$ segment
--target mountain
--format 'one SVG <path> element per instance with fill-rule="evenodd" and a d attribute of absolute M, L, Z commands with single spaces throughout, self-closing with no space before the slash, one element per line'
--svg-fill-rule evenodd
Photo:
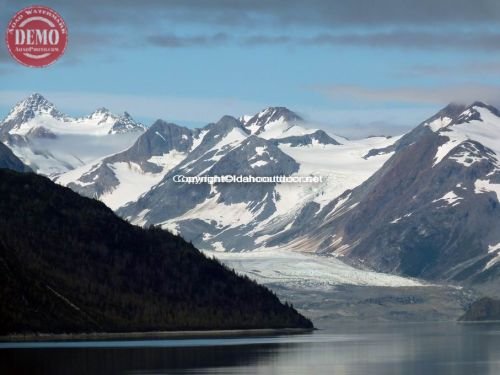
<path fill-rule="evenodd" d="M 332 142 L 291 142 L 289 137 L 275 138 L 262 136 L 279 121 L 281 129 L 290 129 L 280 135 L 298 131 L 297 124 L 286 124 L 284 116 L 269 115 L 271 123 L 259 122 L 262 132 L 254 131 L 249 126 L 274 111 L 268 109 L 244 123 L 227 115 L 219 121 L 199 130 L 199 140 L 183 161 L 166 173 L 158 183 L 136 200 L 118 209 L 119 215 L 139 225 L 159 225 L 181 235 L 202 249 L 212 250 L 245 251 L 274 246 L 275 238 L 280 238 L 288 228 L 302 226 L 300 213 L 304 210 L 311 214 L 349 188 L 355 187 L 377 170 L 390 155 L 377 156 L 367 160 L 362 157 L 372 148 L 391 144 L 398 139 L 374 138 L 358 141 L 343 140 L 343 145 L 324 133 Z M 237 184 L 188 184 L 174 181 L 174 176 L 221 176 L 225 175 L 281 176 L 325 176 L 324 182 L 317 184 Z M 313 139 L 324 132 L 302 128 L 302 139 Z M 279 136 L 277 132 L 273 132 L 273 137 Z M 293 119 L 299 118 L 288 115 Z"/>
<path fill-rule="evenodd" d="M 99 108 L 90 115 L 85 117 L 73 118 L 64 114 L 57 109 L 54 104 L 50 102 L 40 94 L 35 93 L 16 104 L 3 121 L 0 130 L 0 134 L 12 134 L 27 135 L 40 128 L 44 129 L 54 135 L 61 134 L 92 134 L 97 135 L 116 134 L 131 131 L 143 131 L 144 127 L 140 124 L 135 122 L 126 111 L 122 116 L 113 115 L 107 108 Z"/>
<path fill-rule="evenodd" d="M 433 280 L 440 280 L 478 284 L 494 282 L 499 277 L 500 225 L 500 119 L 499 112 L 493 107 L 477 102 L 468 106 L 450 105 L 387 148 L 373 149 L 365 156 L 368 160 L 376 155 L 382 155 L 390 151 L 394 154 L 374 175 L 357 187 L 344 193 L 306 221 L 296 233 L 293 241 L 304 242 L 310 239 L 309 245 L 317 252 L 333 254 L 347 261 L 380 271 Z"/>
<path fill-rule="evenodd" d="M 284 107 L 270 107 L 263 110 L 257 114 L 249 118 L 242 118 L 244 126 L 252 135 L 256 135 L 265 139 L 271 139 L 277 144 L 290 144 L 293 146 L 301 146 L 315 144 L 313 143 L 326 145 L 328 144 L 337 145 L 341 144 L 322 130 L 303 128 L 304 121 L 300 116 Z"/>
<path fill-rule="evenodd" d="M 319 147 L 329 145 L 340 145 L 337 141 L 321 130 L 307 129 L 295 124 L 300 118 L 288 109 L 272 107 L 249 119 L 253 122 L 245 123 L 230 116 L 225 116 L 216 123 L 212 123 L 200 129 L 190 129 L 174 124 L 159 120 L 146 130 L 129 149 L 85 165 L 54 177 L 55 181 L 76 191 L 85 196 L 98 198 L 115 210 L 129 203 L 137 201 L 142 195 L 148 192 L 166 176 L 176 166 L 181 165 L 177 171 L 182 170 L 182 161 L 191 166 L 189 172 L 208 170 L 215 161 L 232 149 L 231 145 L 241 144 L 252 132 L 250 127 L 257 123 L 264 130 L 275 125 L 277 120 L 284 132 L 280 135 L 273 129 L 274 136 L 282 136 L 281 138 L 267 140 L 274 145 L 295 148 L 302 146 Z M 265 173 L 264 168 L 258 173 Z M 217 156 L 212 158 L 214 151 Z M 259 136 L 253 136 L 262 139 L 266 139 Z"/>
<path fill-rule="evenodd" d="M 134 121 L 128 113 L 119 116 L 102 107 L 86 117 L 74 118 L 62 113 L 50 102 L 40 94 L 33 94 L 16 104 L 4 120 L 0 124 L 0 140 L 9 146 L 16 155 L 34 170 L 45 175 L 55 175 L 68 171 L 109 154 L 113 154 L 126 148 L 144 131 L 144 126 Z"/>
<path fill-rule="evenodd" d="M 209 153 L 206 159 L 210 159 L 211 155 L 216 151 L 223 153 L 230 149 L 231 144 L 244 140 L 248 135 L 239 121 L 229 116 L 225 116 L 216 123 L 211 123 L 201 129 L 190 129 L 174 124 L 159 120 L 146 130 L 129 149 L 103 159 L 97 163 L 84 166 L 57 177 L 56 181 L 86 196 L 99 198 L 114 210 L 128 203 L 135 201 L 143 194 L 150 190 L 164 178 L 166 174 L 182 162 L 190 163 Z M 200 160 L 199 165 L 211 164 L 211 160 Z"/>
<path fill-rule="evenodd" d="M 183 160 L 191 150 L 194 143 L 198 140 L 196 131 L 160 120 L 158 120 L 141 135 L 130 148 L 93 163 L 88 164 L 56 177 L 55 181 L 71 188 L 75 191 L 85 196 L 99 198 L 111 208 L 116 209 L 131 201 L 137 200 L 139 196 L 148 191 L 162 179 L 165 174 Z"/>
<path fill-rule="evenodd" d="M 31 171 L 30 168 L 25 165 L 22 161 L 17 158 L 7 146 L 0 142 L 0 169 L 9 169 L 20 172 L 27 172 Z"/>
<path fill-rule="evenodd" d="M 131 225 L 115 216 L 113 212 L 100 202 L 80 196 L 69 189 L 55 184 L 44 177 L 0 169 L 0 297 L 3 302 L 0 307 L 0 334 L 43 332 L 47 333 L 104 332 L 119 332 L 173 330 L 249 328 L 313 327 L 311 322 L 299 314 L 290 306 L 281 304 L 274 294 L 246 278 L 240 277 L 214 260 L 208 259 L 183 239 L 157 228 L 143 229 Z"/>
<path fill-rule="evenodd" d="M 70 157 L 52 152 L 50 161 L 57 157 L 67 172 L 52 174 L 49 168 L 37 169 L 56 181 L 86 196 L 100 199 L 125 219 L 142 226 L 158 225 L 180 235 L 201 249 L 232 252 L 265 249 L 296 250 L 336 256 L 349 263 L 378 271 L 431 280 L 487 285 L 496 282 L 500 268 L 499 202 L 500 188 L 500 111 L 479 101 L 468 105 L 450 104 L 402 137 L 372 137 L 354 141 L 341 138 L 319 129 L 310 129 L 301 117 L 285 107 L 269 107 L 252 116 L 224 117 L 199 129 L 192 129 L 160 120 L 134 138 L 133 143 L 117 152 L 75 163 Z M 25 110 L 14 109 L 3 124 L 7 144 L 30 150 L 35 138 L 54 143 L 62 137 L 55 127 L 25 129 L 27 125 L 12 126 L 13 122 L 29 123 L 34 116 L 49 117 L 63 123 L 70 120 L 49 103 L 35 96 L 31 102 L 21 105 Z M 221 176 L 227 175 L 276 176 L 322 176 L 320 183 L 283 184 L 191 183 L 175 181 L 176 177 Z M 94 130 L 111 122 L 102 108 L 88 118 L 95 122 Z M 111 139 L 124 134 L 108 134 Z"/>

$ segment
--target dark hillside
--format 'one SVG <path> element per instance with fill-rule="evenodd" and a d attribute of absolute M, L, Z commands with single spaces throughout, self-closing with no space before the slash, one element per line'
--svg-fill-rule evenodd
<path fill-rule="evenodd" d="M 98 201 L 82 197 L 67 188 L 62 187 L 41 176 L 2 169 L 0 173 L 0 302 L 0 333 L 27 332 L 100 332 L 211 329 L 305 327 L 312 327 L 312 323 L 289 306 L 282 304 L 274 294 L 250 280 L 237 275 L 217 262 L 209 259 L 181 238 L 159 229 L 145 230 L 127 223 Z"/>

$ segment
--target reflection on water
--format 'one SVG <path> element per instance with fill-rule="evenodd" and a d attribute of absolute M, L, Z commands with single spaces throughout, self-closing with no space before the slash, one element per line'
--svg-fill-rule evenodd
<path fill-rule="evenodd" d="M 90 342 L 48 344 L 44 343 L 12 345 L 0 343 L 0 374 L 193 374 L 197 373 L 208 374 L 338 374 L 342 375 L 367 374 L 383 375 L 398 374 L 459 374 L 500 374 L 500 325 L 486 324 L 462 325 L 450 323 L 446 324 L 417 324 L 407 325 L 339 326 L 336 330 L 320 331 L 311 334 L 287 336 L 205 339 Z"/>

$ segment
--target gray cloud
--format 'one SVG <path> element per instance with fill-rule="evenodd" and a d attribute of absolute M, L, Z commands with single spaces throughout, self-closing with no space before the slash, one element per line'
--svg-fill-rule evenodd
<path fill-rule="evenodd" d="M 156 46 L 170 48 L 191 47 L 202 46 L 219 45 L 226 44 L 229 39 L 228 35 L 225 33 L 219 33 L 211 35 L 181 36 L 173 34 L 152 35 L 147 37 L 147 41 L 151 44 Z"/>
<path fill-rule="evenodd" d="M 396 25 L 401 24 L 422 25 L 464 22 L 471 23 L 496 22 L 500 21 L 500 3 L 495 0 L 418 0 L 379 0 L 375 1 L 365 0 L 311 0 L 307 1 L 299 0 L 210 0 L 147 0 L 139 2 L 132 0 L 88 0 L 84 2 L 69 2 L 65 0 L 47 0 L 43 3 L 55 7 L 75 19 L 81 19 L 87 23 L 111 23 L 120 20 L 130 22 L 147 22 L 151 15 L 157 15 L 167 20 L 222 25 L 220 24 L 245 26 L 252 25 L 265 25 L 324 26 L 332 29 L 339 26 L 366 25 Z M 3 0 L 7 9 L 18 8 L 20 3 L 16 0 Z"/>
<path fill-rule="evenodd" d="M 389 103 L 402 103 L 444 105 L 452 101 L 466 104 L 478 100 L 498 105 L 500 98 L 500 86 L 475 84 L 462 84 L 458 85 L 441 85 L 438 87 L 408 87 L 386 88 L 374 88 L 352 85 L 331 85 L 312 88 L 332 99 L 345 100 L 354 100 L 358 102 Z"/>
<path fill-rule="evenodd" d="M 487 61 L 483 62 L 476 61 L 472 62 L 467 62 L 463 63 L 457 62 L 452 65 L 436 65 L 430 64 L 418 65 L 414 65 L 401 70 L 398 74 L 400 76 L 406 76 L 409 74 L 417 76 L 435 76 L 439 77 L 446 76 L 450 76 L 454 77 L 458 74 L 479 75 L 477 76 L 492 75 L 496 75 L 500 74 L 500 62 L 496 61 Z"/>
<path fill-rule="evenodd" d="M 342 45 L 363 46 L 376 48 L 381 47 L 414 48 L 412 49 L 439 49 L 498 50 L 500 46 L 500 33 L 488 32 L 459 32 L 447 33 L 424 31 L 409 31 L 402 29 L 388 32 L 359 33 L 341 34 L 337 35 L 333 34 L 323 34 L 305 40 L 307 44 L 328 45 Z"/>
<path fill-rule="evenodd" d="M 147 0 L 140 2 L 133 0 L 88 0 L 84 2 L 72 2 L 64 0 L 47 0 L 43 3 L 54 8 L 65 18 L 68 25 L 73 49 L 79 48 L 84 51 L 89 48 L 99 50 L 103 44 L 135 46 L 146 43 L 165 48 L 174 48 L 224 45 L 228 43 L 245 46 L 279 45 L 318 46 L 361 46 L 379 48 L 447 49 L 466 50 L 500 50 L 500 33 L 487 31 L 487 27 L 494 27 L 500 23 L 500 3 L 496 0 L 376 0 L 312 0 L 308 1 L 298 0 Z M 5 25 L 13 14 L 21 8 L 17 0 L 0 0 L 2 11 L 0 15 L 0 26 Z M 183 26 L 208 27 L 213 33 L 206 36 L 206 29 L 194 35 L 184 35 L 176 33 L 163 34 L 157 30 L 180 30 Z M 122 35 L 115 31 L 121 28 L 133 29 Z M 366 33 L 352 32 L 354 28 L 366 29 Z"/>
<path fill-rule="evenodd" d="M 147 42 L 156 46 L 167 48 L 172 48 L 206 46 L 219 46 L 231 43 L 235 45 L 252 46 L 280 45 L 299 46 L 357 46 L 373 48 L 387 48 L 433 50 L 461 50 L 500 51 L 500 33 L 488 32 L 462 32 L 437 34 L 427 31 L 408 31 L 399 29 L 388 32 L 356 33 L 323 33 L 306 37 L 299 36 L 255 34 L 251 35 L 231 35 L 222 32 L 209 35 L 203 34 L 187 36 L 167 33 L 151 35 L 146 38 Z"/>

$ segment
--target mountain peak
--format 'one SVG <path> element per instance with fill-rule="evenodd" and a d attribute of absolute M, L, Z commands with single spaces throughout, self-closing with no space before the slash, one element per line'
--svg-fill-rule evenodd
<path fill-rule="evenodd" d="M 294 112 L 285 107 L 268 107 L 257 114 L 251 119 L 247 122 L 251 122 L 255 118 L 259 119 L 263 119 L 267 121 L 267 123 L 280 120 L 287 122 L 298 121 L 303 121 L 302 117 L 301 117 Z"/>
<path fill-rule="evenodd" d="M 26 100 L 42 101 L 46 101 L 45 97 L 41 94 L 36 92 L 28 96 Z"/>
<path fill-rule="evenodd" d="M 211 132 L 227 134 L 230 131 L 235 128 L 238 128 L 244 131 L 244 129 L 241 122 L 237 119 L 231 116 L 227 115 L 224 115 L 220 120 L 215 123 L 209 124 L 207 127 Z"/>
<path fill-rule="evenodd" d="M 451 102 L 437 113 L 434 117 L 435 118 L 439 117 L 442 118 L 447 117 L 452 119 L 457 117 L 461 114 L 469 107 L 461 103 Z"/>
<path fill-rule="evenodd" d="M 64 118 L 64 115 L 56 109 L 55 105 L 46 99 L 45 97 L 38 93 L 33 93 L 23 100 L 17 103 L 5 119 L 4 123 L 10 122 L 21 123 L 28 121 L 34 118 L 38 115 L 48 115 L 57 118 Z"/>
<path fill-rule="evenodd" d="M 500 111 L 495 107 L 480 101 L 474 101 L 473 103 L 468 105 L 452 102 L 438 112 L 423 123 L 423 125 L 430 127 L 434 131 L 438 131 L 444 128 L 447 128 L 454 125 L 472 121 L 475 120 L 482 121 L 479 109 L 485 109 L 500 118 Z"/>
<path fill-rule="evenodd" d="M 257 116 L 262 117 L 266 116 L 270 118 L 274 118 L 278 119 L 281 118 L 285 121 L 303 121 L 303 119 L 298 115 L 294 112 L 285 107 L 281 107 L 277 106 L 279 107 L 269 107 L 259 113 Z"/>
<path fill-rule="evenodd" d="M 16 105 L 16 107 L 20 106 L 26 108 L 36 109 L 51 108 L 55 108 L 54 104 L 53 104 L 47 100 L 44 96 L 38 93 L 33 93 L 23 100 Z"/>
<path fill-rule="evenodd" d="M 245 123 L 245 127 L 250 130 L 251 134 L 257 134 L 261 133 L 268 124 L 278 122 L 290 123 L 295 122 L 304 121 L 301 117 L 292 111 L 285 107 L 268 107 L 252 117 L 247 121 Z"/>
<path fill-rule="evenodd" d="M 489 104 L 480 101 L 476 101 L 466 108 L 468 109 L 483 108 L 488 110 L 492 113 L 498 117 L 500 117 L 500 111 L 495 107 Z"/>
<path fill-rule="evenodd" d="M 110 112 L 111 111 L 107 108 L 105 107 L 100 107 L 96 109 L 93 113 L 94 114 L 109 114 Z"/>
<path fill-rule="evenodd" d="M 225 124 L 240 125 L 240 121 L 234 117 L 229 115 L 224 115 L 217 123 Z"/>

